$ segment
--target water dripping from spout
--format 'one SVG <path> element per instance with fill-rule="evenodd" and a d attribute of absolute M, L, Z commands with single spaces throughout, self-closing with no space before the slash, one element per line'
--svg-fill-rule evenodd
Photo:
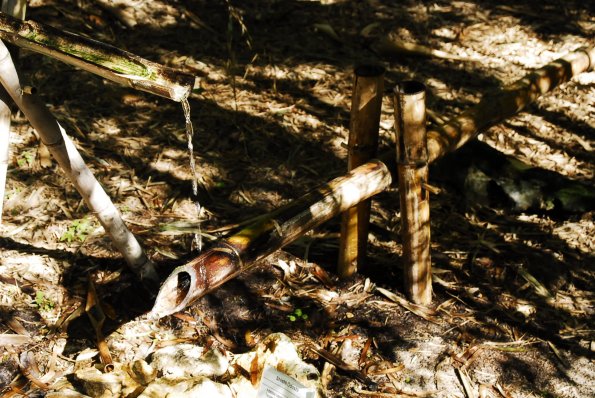
<path fill-rule="evenodd" d="M 194 240 L 199 252 L 202 251 L 202 237 L 200 220 L 202 213 L 202 208 L 198 199 L 198 177 L 194 155 L 194 150 L 193 143 L 194 131 L 190 111 L 190 105 L 187 99 L 183 99 L 181 102 L 185 119 L 186 138 L 188 143 L 187 146 L 189 154 L 189 162 L 191 171 L 192 183 L 192 190 L 197 211 L 198 231 L 194 236 Z"/>

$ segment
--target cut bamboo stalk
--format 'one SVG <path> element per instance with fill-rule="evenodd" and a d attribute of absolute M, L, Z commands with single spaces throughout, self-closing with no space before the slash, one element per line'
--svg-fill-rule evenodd
<path fill-rule="evenodd" d="M 428 131 L 428 146 L 429 162 L 433 161 L 449 152 L 454 151 L 476 136 L 479 132 L 512 116 L 524 109 L 539 97 L 583 72 L 595 70 L 595 46 L 579 49 L 538 69 L 512 84 L 493 94 L 486 94 L 479 103 L 446 122 L 437 129 Z"/>
<path fill-rule="evenodd" d="M 95 74 L 123 85 L 162 96 L 179 102 L 187 98 L 194 85 L 194 77 L 189 75 L 147 60 L 128 52 L 107 44 L 32 21 L 21 21 L 4 13 L 0 13 L 0 38 L 20 47 L 46 55 Z"/>
<path fill-rule="evenodd" d="M 12 99 L 21 110 L 41 137 L 42 142 L 47 146 L 51 153 L 83 198 L 91 211 L 93 211 L 108 234 L 117 250 L 121 253 L 131 269 L 139 275 L 144 285 L 151 291 L 157 291 L 159 279 L 152 261 L 147 257 L 139 243 L 123 222 L 120 214 L 108 196 L 87 166 L 78 151 L 61 126 L 45 106 L 33 95 L 24 93 L 20 85 L 18 75 L 9 53 L 4 43 L 0 40 L 0 81 Z"/>
<path fill-rule="evenodd" d="M 157 318 L 178 312 L 198 299 L 270 254 L 293 241 L 311 229 L 360 202 L 386 189 L 391 184 L 391 176 L 386 166 L 378 160 L 373 160 L 353 170 L 343 177 L 339 177 L 311 192 L 301 198 L 246 227 L 230 237 L 220 241 L 213 247 L 194 259 L 174 270 L 162 285 L 150 315 Z"/>
<path fill-rule="evenodd" d="M 10 138 L 11 112 L 6 100 L 0 97 L 0 225 L 2 222 L 3 205 L 5 193 L 6 180 L 9 156 Z"/>
<path fill-rule="evenodd" d="M 348 172 L 375 157 L 377 153 L 379 125 L 382 101 L 384 70 L 383 66 L 373 65 L 363 65 L 355 68 L 354 94 L 352 100 L 350 120 L 350 131 L 348 141 Z M 338 275 L 343 278 L 352 277 L 364 263 L 366 255 L 371 201 L 367 200 L 347 210 L 342 216 L 341 233 L 338 266 Z"/>
<path fill-rule="evenodd" d="M 403 242 L 404 284 L 406 294 L 412 302 L 422 305 L 430 305 L 432 293 L 431 279 L 430 240 L 429 191 L 423 187 L 428 179 L 428 158 L 426 132 L 425 87 L 422 83 L 414 81 L 406 81 L 397 85 L 394 91 L 396 141 L 397 145 L 397 171 L 399 183 L 400 206 L 401 212 L 401 234 Z"/>

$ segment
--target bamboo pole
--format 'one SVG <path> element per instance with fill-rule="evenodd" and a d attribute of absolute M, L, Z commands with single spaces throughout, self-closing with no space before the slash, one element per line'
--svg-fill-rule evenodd
<path fill-rule="evenodd" d="M 131 269 L 139 275 L 144 285 L 151 291 L 157 290 L 159 279 L 152 261 L 147 257 L 139 243 L 123 222 L 120 214 L 108 196 L 87 166 L 78 151 L 61 126 L 45 106 L 34 95 L 25 93 L 20 85 L 18 74 L 6 46 L 0 40 L 0 82 L 12 99 L 21 110 L 39 134 L 43 143 L 47 146 L 51 153 L 83 198 L 91 211 L 93 211 L 108 234 L 117 250 L 121 253 Z"/>
<path fill-rule="evenodd" d="M 352 100 L 350 120 L 350 131 L 348 141 L 348 172 L 375 157 L 377 152 L 380 115 L 381 111 L 384 73 L 384 67 L 376 65 L 362 65 L 355 68 L 354 94 Z M 371 201 L 367 200 L 343 213 L 342 217 L 338 267 L 338 275 L 343 278 L 351 277 L 365 261 L 367 245 Z"/>
<path fill-rule="evenodd" d="M 9 156 L 10 138 L 11 114 L 11 110 L 7 104 L 8 102 L 4 98 L 0 98 L 0 225 L 2 222 L 2 216 L 5 192 L 6 180 Z"/>
<path fill-rule="evenodd" d="M 10 143 L 11 109 L 9 108 L 10 98 L 7 94 L 0 97 L 0 225 L 2 222 L 2 217 L 8 167 Z M 27 3 L 26 0 L 1 0 L 0 11 L 12 16 L 21 20 L 25 18 L 26 8 Z"/>
<path fill-rule="evenodd" d="M 425 86 L 421 82 L 411 81 L 405 81 L 396 86 L 394 92 L 396 141 L 397 145 L 397 163 L 401 216 L 401 232 L 403 243 L 404 281 L 405 291 L 409 299 L 416 304 L 427 305 L 431 303 L 432 290 L 431 281 L 429 191 L 423 187 L 428 179 L 428 158 L 426 132 Z"/>
<path fill-rule="evenodd" d="M 353 170 L 345 176 L 339 177 L 311 192 L 287 206 L 278 210 L 246 227 L 230 237 L 217 243 L 214 247 L 187 263 L 176 268 L 162 284 L 150 316 L 158 318 L 177 312 L 248 268 L 256 262 L 295 240 L 309 230 L 362 201 L 386 189 L 391 184 L 391 176 L 386 166 L 378 160 L 373 160 Z"/>
<path fill-rule="evenodd" d="M 0 38 L 20 47 L 43 54 L 80 68 L 123 85 L 162 96 L 179 102 L 187 98 L 194 86 L 194 77 L 189 75 L 147 60 L 128 52 L 107 44 L 32 21 L 22 21 L 0 12 Z"/>
<path fill-rule="evenodd" d="M 486 94 L 478 104 L 469 108 L 436 129 L 428 131 L 428 147 L 429 161 L 431 162 L 457 149 L 473 138 L 481 131 L 510 117 L 524 109 L 539 97 L 583 72 L 595 70 L 595 46 L 578 49 L 538 69 L 512 84 L 492 94 Z"/>

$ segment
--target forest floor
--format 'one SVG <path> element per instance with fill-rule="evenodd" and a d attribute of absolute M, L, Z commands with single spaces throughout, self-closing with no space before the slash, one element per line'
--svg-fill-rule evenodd
<path fill-rule="evenodd" d="M 43 388 L 28 381 L 25 363 L 36 363 L 47 384 L 86 365 L 96 347 L 93 329 L 84 316 L 72 321 L 67 317 L 86 302 L 88 279 L 92 277 L 108 315 L 104 332 L 114 360 L 122 363 L 146 356 L 157 347 L 181 341 L 218 347 L 232 355 L 247 351 L 271 332 L 285 332 L 324 375 L 327 396 L 540 397 L 595 397 L 595 211 L 574 212 L 529 208 L 519 211 L 497 201 L 479 202 L 448 180 L 429 178 L 442 192 L 431 197 L 434 305 L 420 317 L 401 305 L 402 280 L 400 218 L 396 188 L 376 196 L 373 201 L 368 264 L 355 279 L 340 282 L 335 276 L 339 222 L 332 220 L 188 308 L 183 314 L 150 321 L 143 316 L 152 304 L 72 185 L 40 146 L 38 137 L 20 112 L 13 113 L 11 149 L 0 237 L 0 383 L 4 396 L 15 396 L 17 386 L 32 396 L 44 396 Z M 178 103 L 120 86 L 41 55 L 20 51 L 21 83 L 34 87 L 63 125 L 164 277 L 180 262 L 198 253 L 192 242 L 199 220 L 205 245 L 227 232 L 213 232 L 275 209 L 345 171 L 353 65 L 374 60 L 386 66 L 385 94 L 380 125 L 380 148 L 394 148 L 392 89 L 398 81 L 416 78 L 428 86 L 427 108 L 444 120 L 477 102 L 483 94 L 521 78 L 530 71 L 589 43 L 595 32 L 595 9 L 585 1 L 522 0 L 512 1 L 299 1 L 281 0 L 227 1 L 31 0 L 28 18 L 116 45 L 131 52 L 197 76 L 197 87 L 190 96 L 201 215 L 196 215 L 182 108 Z M 539 99 L 529 109 L 481 133 L 479 139 L 499 151 L 564 178 L 593 186 L 595 167 L 595 72 L 586 73 Z M 404 55 L 391 60 L 379 58 L 370 43 L 384 34 L 468 59 L 463 61 Z M 331 367 L 305 349 L 309 345 L 320 346 L 366 372 L 378 384 L 375 392 L 348 373 Z M 319 281 L 321 271 L 330 276 L 325 285 Z M 436 169 L 450 167 L 447 158 Z M 294 318 L 297 309 L 309 317 Z"/>

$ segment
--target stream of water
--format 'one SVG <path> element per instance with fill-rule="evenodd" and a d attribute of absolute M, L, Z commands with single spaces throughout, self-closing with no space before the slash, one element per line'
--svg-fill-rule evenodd
<path fill-rule="evenodd" d="M 198 224 L 198 232 L 194 234 L 194 241 L 200 253 L 202 250 L 201 217 L 202 213 L 202 208 L 198 199 L 198 177 L 194 155 L 193 139 L 194 131 L 190 113 L 190 106 L 187 99 L 183 99 L 181 102 L 185 119 L 186 138 L 188 143 L 187 146 L 189 154 L 189 161 L 191 172 L 193 197 L 197 212 L 196 217 Z"/>

